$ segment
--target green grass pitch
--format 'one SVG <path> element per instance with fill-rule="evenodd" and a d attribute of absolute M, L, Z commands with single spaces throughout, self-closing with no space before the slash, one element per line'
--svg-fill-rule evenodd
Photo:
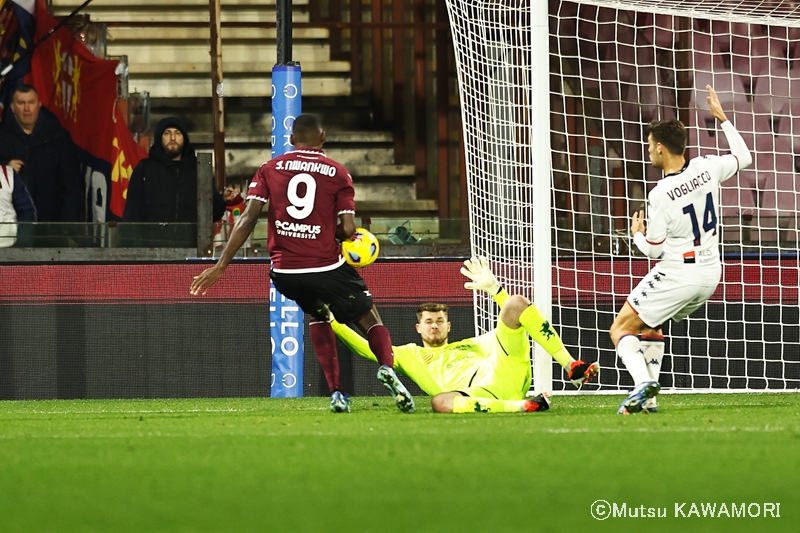
<path fill-rule="evenodd" d="M 489 415 L 433 415 L 427 398 L 417 398 L 418 413 L 404 416 L 387 397 L 354 398 L 352 414 L 328 413 L 326 398 L 0 402 L 0 532 L 160 532 L 365 532 L 388 533 L 449 532 L 697 531 L 800 532 L 800 393 L 770 394 L 660 395 L 660 414 L 622 417 L 614 414 L 622 396 L 554 396 L 553 408 L 545 413 Z M 597 521 L 589 508 L 599 499 L 617 507 L 617 515 Z M 702 517 L 702 504 L 724 504 L 730 516 Z M 631 517 L 633 509 L 656 517 Z"/>

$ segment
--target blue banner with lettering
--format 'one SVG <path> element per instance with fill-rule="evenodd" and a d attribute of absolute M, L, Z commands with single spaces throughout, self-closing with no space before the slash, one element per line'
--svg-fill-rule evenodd
<path fill-rule="evenodd" d="M 295 302 L 288 300 L 275 289 L 274 285 L 270 283 L 270 326 L 272 345 L 272 364 L 271 397 L 303 397 L 303 313 Z M 301 112 L 301 72 L 299 66 L 276 65 L 272 70 L 272 157 L 280 156 L 294 148 L 290 143 L 294 120 Z"/>
<path fill-rule="evenodd" d="M 271 282 L 270 287 L 270 324 L 272 356 L 271 397 L 279 397 L 286 398 L 303 396 L 303 314 L 296 302 L 288 299 L 278 292 Z"/>
<path fill-rule="evenodd" d="M 302 113 L 301 98 L 301 72 L 299 66 L 286 66 L 273 66 L 272 75 L 272 157 L 280 156 L 290 151 L 295 147 L 290 144 L 290 137 L 292 132 L 294 119 Z"/>

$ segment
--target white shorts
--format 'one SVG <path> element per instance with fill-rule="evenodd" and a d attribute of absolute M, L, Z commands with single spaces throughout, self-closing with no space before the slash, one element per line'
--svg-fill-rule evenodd
<path fill-rule="evenodd" d="M 707 285 L 688 285 L 677 276 L 666 273 L 656 265 L 641 281 L 628 296 L 627 301 L 645 324 L 655 329 L 670 319 L 679 322 L 703 305 L 712 296 L 719 282 Z"/>

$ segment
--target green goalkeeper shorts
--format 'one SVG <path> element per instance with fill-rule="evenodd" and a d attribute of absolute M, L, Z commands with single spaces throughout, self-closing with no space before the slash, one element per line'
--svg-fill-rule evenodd
<path fill-rule="evenodd" d="M 489 398 L 504 400 L 520 400 L 524 398 L 531 385 L 531 364 L 530 355 L 531 347 L 528 335 L 524 328 L 511 329 L 499 320 L 494 337 L 494 345 L 491 349 L 491 354 L 486 362 L 471 380 L 467 387 L 458 389 L 458 391 L 470 397 Z"/>

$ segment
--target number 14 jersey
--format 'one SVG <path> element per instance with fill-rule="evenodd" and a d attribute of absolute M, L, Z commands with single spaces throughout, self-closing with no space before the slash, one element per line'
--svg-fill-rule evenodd
<path fill-rule="evenodd" d="M 720 183 L 732 177 L 739 169 L 738 159 L 734 155 L 710 156 L 692 158 L 680 171 L 665 176 L 648 195 L 648 218 L 646 238 L 651 245 L 663 244 L 663 252 L 659 265 L 672 271 L 688 273 L 683 280 L 686 284 L 701 285 L 719 280 L 721 269 L 719 254 L 719 211 Z"/>
<path fill-rule="evenodd" d="M 310 148 L 299 148 L 264 163 L 257 172 L 249 186 L 247 198 L 268 203 L 268 246 L 273 269 L 277 272 L 301 273 L 332 270 L 343 263 L 339 244 L 334 237 L 341 213 L 355 213 L 354 192 L 351 176 L 344 166 L 325 156 L 322 150 Z"/>

